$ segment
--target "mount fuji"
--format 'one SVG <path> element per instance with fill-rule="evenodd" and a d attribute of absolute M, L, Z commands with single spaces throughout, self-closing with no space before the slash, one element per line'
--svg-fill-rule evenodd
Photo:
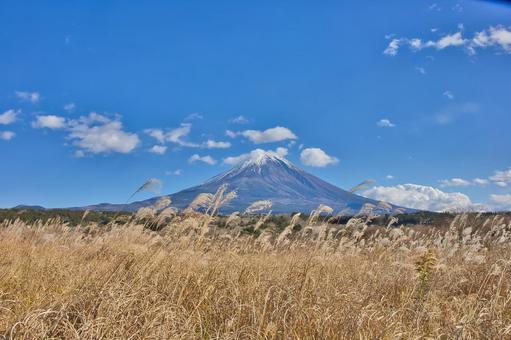
<path fill-rule="evenodd" d="M 316 208 L 321 204 L 325 204 L 337 211 L 346 209 L 351 213 L 356 213 L 367 203 L 375 205 L 380 212 L 387 213 L 400 208 L 402 212 L 411 212 L 416 210 L 403 208 L 389 204 L 380 204 L 376 201 L 349 192 L 339 188 L 301 169 L 276 152 L 256 150 L 251 153 L 250 157 L 231 169 L 214 177 L 199 185 L 168 195 L 172 201 L 171 205 L 180 209 L 185 209 L 200 193 L 214 193 L 222 185 L 227 184 L 229 190 L 236 190 L 238 196 L 220 209 L 221 213 L 229 213 L 235 211 L 243 211 L 252 203 L 259 200 L 272 200 L 272 213 L 283 213 L 300 212 L 307 213 Z M 152 206 L 161 196 L 146 200 L 125 204 L 113 204 L 105 203 L 78 208 L 102 211 L 135 211 L 142 207 Z"/>

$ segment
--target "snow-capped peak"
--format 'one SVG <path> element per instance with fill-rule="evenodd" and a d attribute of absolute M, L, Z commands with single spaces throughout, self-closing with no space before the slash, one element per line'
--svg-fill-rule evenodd
<path fill-rule="evenodd" d="M 277 164 L 284 165 L 295 170 L 299 169 L 285 158 L 288 151 L 286 148 L 280 147 L 275 150 L 276 151 L 270 150 L 256 149 L 250 152 L 237 157 L 233 157 L 230 162 L 236 161 L 237 165 L 233 168 L 205 182 L 205 184 L 234 177 L 247 170 L 260 174 L 264 167 L 269 164 Z"/>
<path fill-rule="evenodd" d="M 241 162 L 241 167 L 253 166 L 257 166 L 259 167 L 265 165 L 269 161 L 280 161 L 288 164 L 289 162 L 285 157 L 287 154 L 287 148 L 278 148 L 274 151 L 269 150 L 267 151 L 260 149 L 256 149 L 251 152 L 248 155 L 247 159 L 242 163 Z"/>

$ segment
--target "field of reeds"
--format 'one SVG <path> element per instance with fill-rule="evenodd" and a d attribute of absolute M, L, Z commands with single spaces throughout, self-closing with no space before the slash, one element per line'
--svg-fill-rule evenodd
<path fill-rule="evenodd" d="M 290 217 L 284 229 L 267 226 L 268 214 L 252 215 L 253 225 L 250 233 L 240 224 L 244 217 L 257 209 L 225 217 L 221 227 L 214 223 L 219 219 L 211 199 L 202 212 L 191 209 L 179 213 L 163 205 L 142 211 L 125 221 L 104 226 L 86 222 L 73 227 L 59 219 L 27 223 L 17 219 L 0 222 L 0 337 L 32 339 L 62 338 L 175 339 L 213 338 L 219 339 L 303 339 L 382 338 L 386 339 L 435 338 L 511 338 L 511 222 L 508 216 L 464 214 L 458 215 L 445 227 L 406 227 L 400 224 L 399 218 L 390 216 L 386 226 L 368 226 L 371 215 L 354 216 L 342 224 L 332 224 L 328 209 L 322 207 L 303 220 L 297 215 Z"/>

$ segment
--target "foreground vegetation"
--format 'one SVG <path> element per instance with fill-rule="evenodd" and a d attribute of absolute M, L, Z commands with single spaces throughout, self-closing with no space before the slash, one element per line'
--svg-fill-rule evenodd
<path fill-rule="evenodd" d="M 219 223 L 212 210 L 204 214 L 190 210 L 179 214 L 162 209 L 143 211 L 122 223 L 101 224 L 89 222 L 72 227 L 60 218 L 28 223 L 19 219 L 0 222 L 0 337 L 13 338 L 212 338 L 232 339 L 329 338 L 511 338 L 511 222 L 508 216 L 458 215 L 445 228 L 423 227 L 403 227 L 394 216 L 385 227 L 368 226 L 371 216 L 354 217 L 341 224 L 328 223 L 334 219 L 313 212 L 305 221 L 295 214 L 284 228 L 268 224 L 269 215 L 242 217 L 247 214 L 233 214 Z M 246 220 L 252 221 L 251 232 L 246 232 Z"/>

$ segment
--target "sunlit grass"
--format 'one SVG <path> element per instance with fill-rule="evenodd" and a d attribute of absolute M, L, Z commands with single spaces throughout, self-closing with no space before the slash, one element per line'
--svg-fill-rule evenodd
<path fill-rule="evenodd" d="M 241 233 L 235 217 L 222 229 L 209 224 L 216 216 L 192 212 L 185 214 L 171 213 L 160 219 L 157 212 L 149 218 L 134 218 L 125 224 L 100 227 L 88 224 L 73 229 L 56 219 L 28 225 L 18 220 L 0 224 L 0 333 L 9 338 L 247 338 L 407 338 L 437 337 L 462 338 L 505 338 L 511 336 L 511 270 L 511 222 L 498 216 L 480 222 L 477 227 L 469 225 L 466 214 L 458 216 L 449 227 L 430 230 L 399 227 L 396 221 L 389 227 L 374 228 L 366 226 L 367 217 L 352 218 L 346 225 L 330 225 L 326 217 L 317 216 L 301 230 L 295 230 L 296 216 L 282 232 L 265 229 L 251 235 Z M 158 232 L 147 229 L 155 223 L 161 224 Z"/>

